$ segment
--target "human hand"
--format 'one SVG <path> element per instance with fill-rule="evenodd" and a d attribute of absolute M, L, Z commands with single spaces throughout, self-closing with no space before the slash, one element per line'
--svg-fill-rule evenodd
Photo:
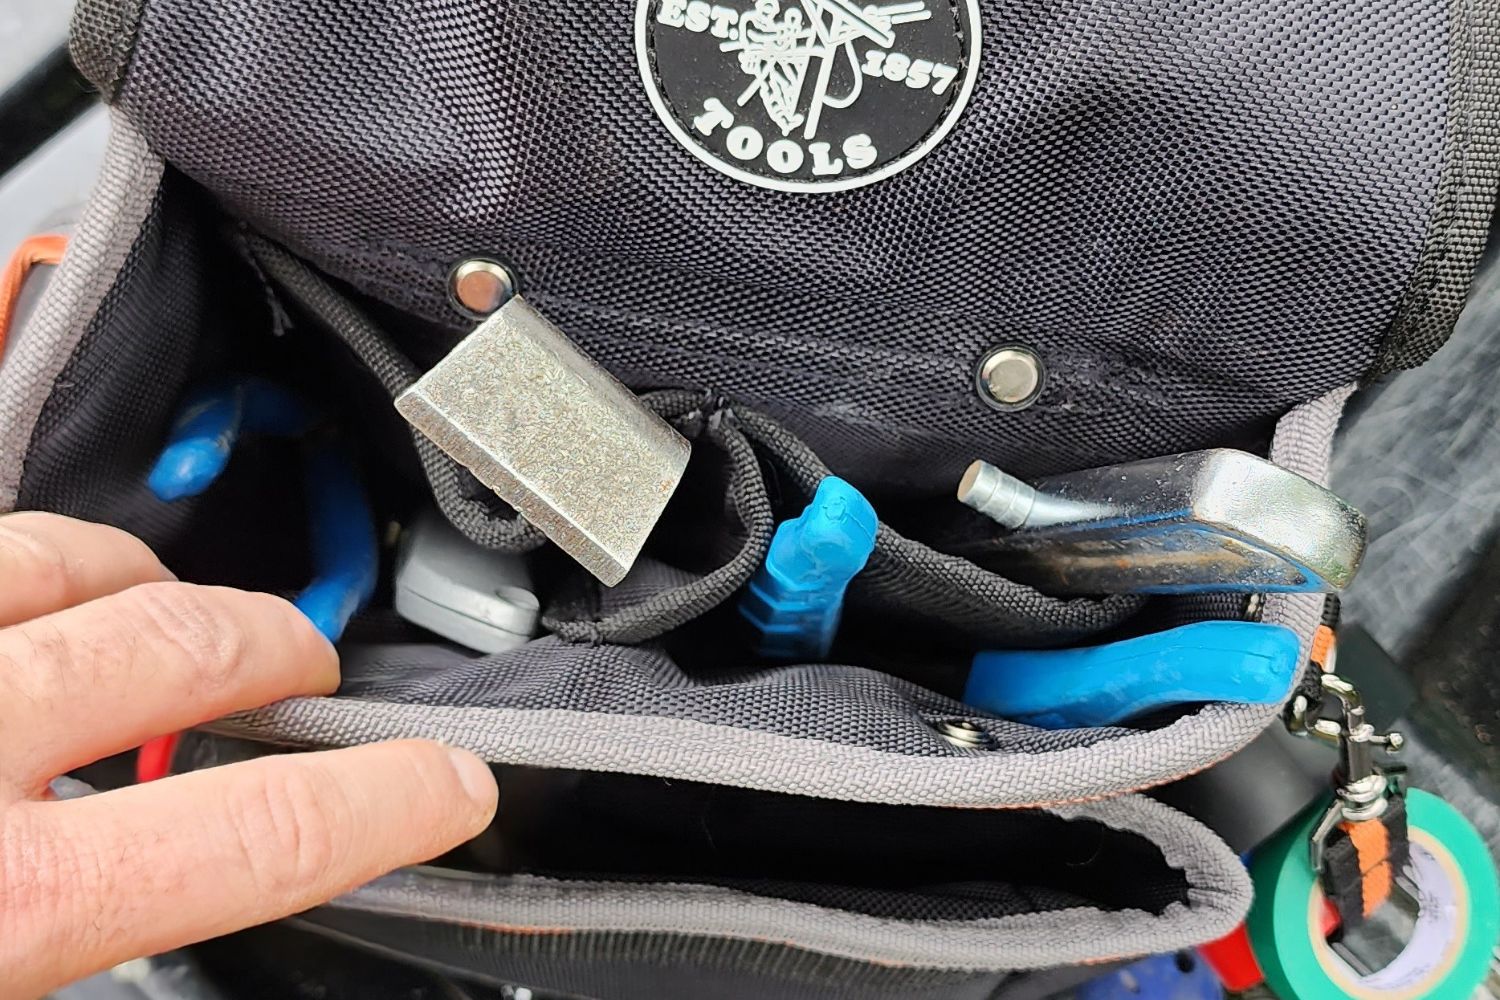
<path fill-rule="evenodd" d="M 398 866 L 428 859 L 479 833 L 494 815 L 498 794 L 492 773 L 476 756 L 426 741 L 401 741 L 332 751 L 266 757 L 67 801 L 48 799 L 47 784 L 58 774 L 173 731 L 287 697 L 330 693 L 339 681 L 334 648 L 288 603 L 272 596 L 179 583 L 141 542 L 116 529 L 45 514 L 0 515 L 0 997 L 31 997 L 102 968 L 304 910 Z"/>

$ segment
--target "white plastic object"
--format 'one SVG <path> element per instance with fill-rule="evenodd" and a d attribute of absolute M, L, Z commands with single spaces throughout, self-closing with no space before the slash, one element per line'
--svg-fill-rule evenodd
<path fill-rule="evenodd" d="M 523 557 L 484 549 L 468 540 L 434 509 L 422 513 L 404 534 L 395 576 L 394 608 L 405 619 L 462 646 L 484 653 L 495 653 L 525 644 L 537 631 L 540 605 Z"/>

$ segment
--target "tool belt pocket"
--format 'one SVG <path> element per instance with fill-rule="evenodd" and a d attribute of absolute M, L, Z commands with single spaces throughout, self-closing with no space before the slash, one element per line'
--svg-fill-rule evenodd
<path fill-rule="evenodd" d="M 687 939 L 708 958 L 733 945 L 819 956 L 807 973 L 838 996 L 838 982 L 944 982 L 1179 947 L 1230 929 L 1249 903 L 1240 863 L 1207 829 L 1133 792 L 1207 766 L 1251 739 L 1278 707 L 1206 704 L 1130 725 L 1045 730 L 963 703 L 963 678 L 974 650 L 988 646 L 1057 647 L 1246 609 L 1244 602 L 1051 597 L 880 524 L 868 563 L 849 591 L 840 641 L 828 663 L 768 663 L 753 655 L 735 600 L 766 555 L 774 524 L 800 510 L 829 471 L 806 443 L 755 407 L 696 391 L 645 392 L 643 402 L 694 443 L 685 480 L 635 568 L 618 587 L 604 589 L 454 470 L 435 474 L 394 412 L 378 365 L 327 333 L 338 326 L 384 328 L 416 357 L 428 331 L 409 316 L 334 287 L 319 310 L 289 295 L 196 187 L 119 134 L 111 163 L 140 187 L 92 210 L 24 343 L 58 368 L 21 466 L 16 505 L 113 522 L 144 536 L 184 578 L 291 593 L 308 576 L 296 460 L 281 441 L 246 439 L 217 486 L 198 498 L 164 505 L 145 484 L 179 401 L 195 384 L 237 371 L 286 381 L 336 416 L 383 523 L 430 502 L 488 524 L 493 548 L 534 553 L 545 637 L 488 656 L 465 652 L 395 620 L 384 592 L 346 633 L 343 686 L 334 697 L 292 700 L 217 722 L 199 747 L 230 738 L 264 753 L 424 735 L 474 750 L 553 805 L 537 814 L 502 808 L 500 857 L 482 845 L 435 868 L 399 873 L 306 918 L 390 948 L 422 926 L 417 952 L 473 968 L 560 968 L 572 952 L 528 932 L 566 927 L 570 949 L 630 947 L 659 958 L 668 940 Z M 1292 412 L 1273 451 L 1316 476 L 1337 406 L 1329 401 Z M 1262 616 L 1311 635 L 1317 600 L 1287 595 L 1265 600 Z M 601 854 L 556 834 L 557 804 L 588 829 Z M 930 857 L 920 876 L 893 878 L 894 858 Z M 179 768 L 214 762 L 216 750 L 179 755 Z M 459 939 L 478 923 L 483 941 Z"/>
<path fill-rule="evenodd" d="M 575 995 L 649 996 L 656 981 L 706 996 L 1001 998 L 1015 971 L 1171 950 L 1227 933 L 1250 902 L 1242 864 L 1210 830 L 1140 793 L 1228 757 L 1277 718 L 1279 703 L 1197 702 L 1087 727 L 980 708 L 968 694 L 976 653 L 1112 645 L 1207 621 L 1284 626 L 1306 662 L 1323 595 L 1065 596 L 1015 580 L 934 530 L 962 468 L 977 456 L 1035 477 L 1197 449 L 1240 448 L 1319 483 L 1348 385 L 1425 359 L 1451 328 L 1485 235 L 1497 170 L 1492 17 L 1433 0 L 1316 16 L 1294 7 L 1193 4 L 1145 17 L 1135 5 L 801 5 L 860 23 L 873 49 L 825 59 L 807 107 L 784 68 L 804 13 L 790 4 L 344 4 L 82 0 L 74 56 L 115 110 L 104 174 L 36 311 L 7 344 L 0 393 L 0 509 L 40 508 L 116 524 L 144 538 L 182 579 L 294 594 L 325 567 L 303 524 L 362 528 L 384 571 L 411 564 L 393 541 L 424 522 L 513 560 L 511 619 L 484 622 L 471 643 L 441 642 L 391 571 L 359 578 L 368 606 L 343 632 L 341 690 L 223 719 L 184 742 L 179 769 L 235 757 L 424 736 L 473 750 L 502 771 L 497 825 L 463 850 L 363 888 L 301 921 L 383 952 Z M 427 379 L 459 351 L 505 280 L 553 339 L 588 359 L 577 384 L 619 401 L 662 447 L 656 492 L 607 474 L 631 436 L 597 432 L 580 401 L 572 425 L 520 420 L 511 429 L 594 522 L 543 524 L 514 468 L 507 505 L 479 469 L 493 456 L 428 411 Z M 783 524 L 814 504 L 831 468 L 873 493 L 868 557 L 849 585 L 829 656 L 762 656 L 740 607 Z M 291 392 L 338 432 L 326 444 L 362 481 L 371 508 L 358 525 L 322 510 L 302 441 L 247 432 L 211 489 L 165 503 L 151 474 L 187 398 L 228 383 L 235 421 L 263 382 Z M 514 375 L 516 342 L 484 359 L 495 379 Z M 539 392 L 575 386 L 539 370 Z M 463 403 L 482 422 L 490 394 Z M 1286 72 L 1288 51 L 1318 72 Z"/>

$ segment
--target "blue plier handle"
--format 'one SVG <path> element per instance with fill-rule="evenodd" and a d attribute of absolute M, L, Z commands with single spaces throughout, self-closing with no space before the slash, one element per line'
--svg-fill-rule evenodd
<path fill-rule="evenodd" d="M 302 439 L 309 536 L 315 570 L 313 579 L 293 602 L 330 641 L 337 641 L 354 614 L 368 602 L 375 588 L 379 565 L 373 514 L 353 464 L 329 434 L 315 433 L 319 425 L 318 415 L 290 390 L 260 378 L 240 377 L 198 389 L 185 399 L 162 451 L 148 477 L 148 486 L 159 499 L 169 502 L 202 494 L 223 474 L 242 432 Z"/>

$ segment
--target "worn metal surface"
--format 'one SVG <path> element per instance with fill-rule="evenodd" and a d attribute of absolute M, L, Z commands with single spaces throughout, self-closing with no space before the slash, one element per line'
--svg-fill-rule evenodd
<path fill-rule="evenodd" d="M 992 554 L 1005 571 L 1051 592 L 1075 594 L 1334 591 L 1347 586 L 1359 566 L 1364 547 L 1364 521 L 1359 512 L 1319 485 L 1253 455 L 1228 449 L 1213 449 L 1048 478 L 1037 483 L 1032 513 L 1074 512 L 1064 517 L 1026 516 L 1024 528 L 976 544 L 968 554 Z"/>
<path fill-rule="evenodd" d="M 395 401 L 405 418 L 607 585 L 617 583 L 631 567 L 679 482 L 691 452 L 688 442 L 522 299 L 515 296 Z"/>

